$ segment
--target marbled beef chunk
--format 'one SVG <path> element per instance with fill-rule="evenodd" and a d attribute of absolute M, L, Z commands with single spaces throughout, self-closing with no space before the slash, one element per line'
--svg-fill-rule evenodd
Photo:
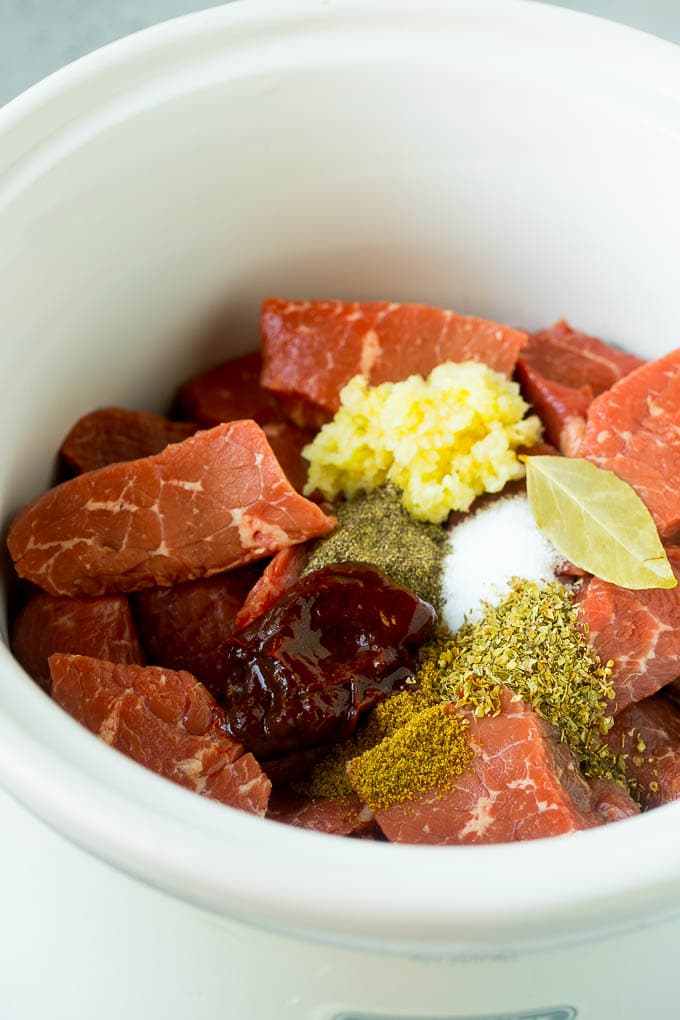
<path fill-rule="evenodd" d="M 79 419 L 65 438 L 60 449 L 60 458 L 70 474 L 77 474 L 98 469 L 114 463 L 131 461 L 160 453 L 169 444 L 181 442 L 196 432 L 199 426 L 194 423 L 172 421 L 148 412 L 109 407 L 92 412 Z"/>
<path fill-rule="evenodd" d="M 258 564 L 252 564 L 230 572 L 168 588 L 158 588 L 139 593 L 132 597 L 135 618 L 140 636 L 149 662 L 175 670 L 186 670 L 206 685 L 218 685 L 224 681 L 223 673 L 224 663 L 222 652 L 224 643 L 237 629 L 236 617 L 246 597 L 262 571 Z"/>
<path fill-rule="evenodd" d="M 637 813 L 637 806 L 620 787 L 614 795 L 610 783 L 593 789 L 583 776 L 577 761 L 552 727 L 546 723 L 525 703 L 507 691 L 503 694 L 501 715 L 477 718 L 471 713 L 461 713 L 469 719 L 469 739 L 475 754 L 464 774 L 454 778 L 450 790 L 434 790 L 409 801 L 376 812 L 376 820 L 389 841 L 438 845 L 499 843 L 526 840 L 563 834 L 604 824 L 608 820 Z"/>
<path fill-rule="evenodd" d="M 436 365 L 446 361 L 478 360 L 499 372 L 510 375 L 527 337 L 523 332 L 485 320 L 423 305 L 380 302 L 292 301 L 271 298 L 262 303 L 261 334 L 264 353 L 263 385 L 281 400 L 288 413 L 297 424 L 318 428 L 338 410 L 340 392 L 353 375 L 363 374 L 371 385 L 402 380 L 413 374 L 427 376 Z"/>
<path fill-rule="evenodd" d="M 239 421 L 203 431 L 153 457 L 115 465 L 82 475 L 50 490 L 23 509 L 10 528 L 8 543 L 18 573 L 54 595 L 89 596 L 169 586 L 226 571 L 308 539 L 327 533 L 336 524 L 320 508 L 296 493 L 287 481 L 260 427 L 251 421 Z"/>
<path fill-rule="evenodd" d="M 619 380 L 644 363 L 639 357 L 612 348 L 597 338 L 571 328 L 564 320 L 551 327 L 531 335 L 517 362 L 517 373 L 524 395 L 540 416 L 545 428 L 545 437 L 565 454 L 574 456 L 578 453 L 585 429 L 585 421 L 588 408 L 594 397 L 607 390 Z"/>
<path fill-rule="evenodd" d="M 643 365 L 594 400 L 589 409 L 583 443 L 579 454 L 602 468 L 610 470 L 632 486 L 648 508 L 663 539 L 671 539 L 680 528 L 680 347 L 660 359 Z"/>
<path fill-rule="evenodd" d="M 123 595 L 86 599 L 51 596 L 37 591 L 28 601 L 17 616 L 11 628 L 11 648 L 14 655 L 33 679 L 47 691 L 50 685 L 49 657 L 56 651 L 90 656 L 120 663 L 143 664 L 145 660 L 135 629 L 127 598 Z"/>
<path fill-rule="evenodd" d="M 282 550 L 274 556 L 247 595 L 236 617 L 236 628 L 241 629 L 248 626 L 270 608 L 297 583 L 308 560 L 309 554 L 307 546 L 299 545 Z"/>
<path fill-rule="evenodd" d="M 652 808 L 680 798 L 680 712 L 674 704 L 659 694 L 630 705 L 616 717 L 614 726 L 607 737 L 610 746 L 624 758 L 626 775 L 637 783 L 641 802 L 645 808 Z"/>
<path fill-rule="evenodd" d="M 224 714 L 205 688 L 187 672 L 117 664 L 82 656 L 55 654 L 49 659 L 53 699 L 72 716 L 107 743 L 158 774 L 207 797 L 258 815 L 265 815 L 272 784 L 251 754 L 246 754 L 241 744 L 226 733 Z"/>
<path fill-rule="evenodd" d="M 588 388 L 595 397 L 608 390 L 620 380 L 644 364 L 645 360 L 633 354 L 615 348 L 595 337 L 573 328 L 563 319 L 551 327 L 532 334 L 519 359 L 528 361 L 547 378 L 574 389 Z"/>
<path fill-rule="evenodd" d="M 302 455 L 303 448 L 311 442 L 314 436 L 314 431 L 300 428 L 290 423 L 272 423 L 263 425 L 263 431 L 283 471 L 293 488 L 298 492 L 302 492 L 307 482 L 309 463 Z"/>
<path fill-rule="evenodd" d="M 302 828 L 341 836 L 362 835 L 372 831 L 375 827 L 373 815 L 369 808 L 354 794 L 336 798 L 309 798 L 287 790 L 275 790 L 272 794 L 267 814 L 268 818 Z"/>
<path fill-rule="evenodd" d="M 262 356 L 258 351 L 231 360 L 186 382 L 180 389 L 176 403 L 179 414 L 209 429 L 223 422 L 251 419 L 262 425 L 278 422 L 285 422 L 286 418 L 278 401 L 270 392 L 261 386 Z"/>
<path fill-rule="evenodd" d="M 586 415 L 593 398 L 592 391 L 585 387 L 579 389 L 568 387 L 545 377 L 536 370 L 529 359 L 519 358 L 517 368 L 517 378 L 520 383 L 523 396 L 540 417 L 544 427 L 544 434 L 549 443 L 554 444 L 562 454 L 577 457 L 585 430 Z"/>
<path fill-rule="evenodd" d="M 615 701 L 611 714 L 619 712 L 632 702 L 636 702 L 648 697 L 680 675 L 680 585 L 670 589 L 629 590 L 595 578 L 586 582 L 579 596 L 579 621 L 589 642 L 603 662 L 613 660 L 614 666 L 611 681 L 615 691 Z M 680 580 L 680 547 L 672 546 L 665 550 L 676 577 Z"/>

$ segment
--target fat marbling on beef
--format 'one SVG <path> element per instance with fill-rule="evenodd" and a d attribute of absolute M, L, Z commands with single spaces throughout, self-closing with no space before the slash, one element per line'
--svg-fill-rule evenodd
<path fill-rule="evenodd" d="M 83 474 L 43 494 L 22 510 L 9 529 L 8 545 L 18 573 L 53 595 L 89 596 L 167 586 L 227 571 L 307 539 L 327 533 L 336 523 L 317 506 L 295 492 L 283 473 L 260 427 L 251 421 L 237 421 L 203 431 L 153 457 L 114 465 Z"/>
<path fill-rule="evenodd" d="M 380 302 L 290 301 L 271 298 L 263 303 L 261 328 L 264 356 L 262 383 L 280 399 L 292 418 L 299 425 L 318 427 L 338 410 L 340 391 L 355 374 L 363 374 L 372 385 L 402 380 L 413 374 L 428 375 L 437 364 L 447 361 L 479 360 L 500 373 L 511 374 L 519 352 L 528 337 L 525 333 L 493 322 L 423 305 Z"/>
<path fill-rule="evenodd" d="M 594 788 L 584 779 L 576 759 L 549 724 L 541 720 L 529 706 L 507 690 L 502 695 L 500 715 L 477 718 L 470 712 L 460 713 L 469 719 L 469 739 L 474 752 L 473 760 L 465 771 L 454 779 L 450 790 L 437 789 L 376 812 L 376 821 L 389 841 L 442 845 L 500 843 L 558 835 L 604 824 L 608 820 L 637 813 L 638 807 L 617 784 L 599 782 Z"/>
<path fill-rule="evenodd" d="M 265 815 L 272 784 L 252 755 L 244 752 L 242 745 L 226 733 L 224 714 L 206 689 L 190 673 L 147 666 L 121 665 L 78 655 L 54 654 L 49 662 L 52 679 L 52 697 L 69 714 L 110 745 L 158 774 L 207 797 L 258 815 Z"/>

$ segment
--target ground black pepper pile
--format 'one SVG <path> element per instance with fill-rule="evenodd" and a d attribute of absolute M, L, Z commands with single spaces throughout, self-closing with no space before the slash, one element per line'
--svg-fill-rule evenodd
<path fill-rule="evenodd" d="M 333 508 L 339 524 L 332 533 L 315 544 L 305 571 L 307 573 L 338 562 L 353 561 L 369 563 L 382 569 L 392 580 L 409 588 L 440 611 L 441 607 L 441 579 L 442 561 L 446 551 L 447 534 L 443 526 L 416 521 L 402 505 L 399 491 L 395 487 L 387 486 L 338 504 Z"/>

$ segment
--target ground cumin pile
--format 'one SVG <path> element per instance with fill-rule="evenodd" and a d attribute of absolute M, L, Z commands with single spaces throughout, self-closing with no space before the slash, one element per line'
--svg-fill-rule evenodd
<path fill-rule="evenodd" d="M 360 725 L 352 738 L 332 746 L 321 760 L 315 764 L 308 775 L 295 784 L 295 790 L 315 798 L 340 797 L 352 792 L 353 786 L 348 774 L 348 767 L 350 763 L 390 740 L 404 727 L 412 726 L 412 733 L 417 732 L 420 718 L 426 711 L 434 706 L 443 707 L 440 695 L 430 697 L 428 693 L 417 688 L 398 693 L 377 705 Z M 428 757 L 433 758 L 442 750 L 433 739 L 434 731 L 429 717 L 420 720 L 424 727 L 421 741 L 428 750 Z M 415 776 L 412 781 L 414 791 L 419 792 L 421 788 L 420 780 Z M 415 774 L 420 768 L 419 762 L 411 758 L 411 769 Z M 401 755 L 403 751 L 393 744 L 393 753 Z M 402 784 L 405 790 L 408 784 L 402 775 Z M 429 773 L 431 766 L 426 763 L 425 773 Z M 443 730 L 448 732 L 449 728 L 446 723 Z"/>
<path fill-rule="evenodd" d="M 432 790 L 440 792 L 450 789 L 456 776 L 460 775 L 470 763 L 473 753 L 467 738 L 467 723 L 450 704 L 439 704 L 418 713 L 388 737 L 350 762 L 347 769 L 351 785 L 371 810 L 375 812 L 397 803 L 411 800 L 420 794 Z"/>

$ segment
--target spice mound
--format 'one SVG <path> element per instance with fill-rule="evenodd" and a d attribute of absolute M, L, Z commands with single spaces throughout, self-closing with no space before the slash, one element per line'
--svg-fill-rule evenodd
<path fill-rule="evenodd" d="M 441 602 L 441 566 L 447 538 L 445 530 L 440 526 L 414 520 L 402 505 L 399 492 L 392 486 L 385 486 L 337 505 L 334 510 L 338 523 L 336 528 L 326 539 L 315 543 L 304 572 L 306 574 L 330 564 L 347 561 L 366 562 L 379 567 L 394 581 L 410 589 L 439 610 Z"/>
<path fill-rule="evenodd" d="M 467 510 L 479 494 L 500 491 L 508 481 L 524 477 L 524 469 L 516 454 L 517 446 L 533 446 L 541 436 L 541 424 L 536 416 L 525 418 L 528 407 L 520 395 L 518 385 L 478 362 L 446 363 L 437 366 L 426 380 L 416 374 L 403 381 L 372 386 L 361 376 L 355 376 L 340 392 L 341 405 L 333 420 L 324 426 L 303 454 L 311 462 L 306 493 L 318 490 L 329 500 L 343 493 L 347 498 L 390 482 L 403 492 L 403 504 L 416 519 L 438 523 L 444 521 L 451 510 Z"/>
<path fill-rule="evenodd" d="M 462 774 L 472 759 L 473 753 L 467 740 L 467 723 L 450 704 L 438 704 L 419 713 L 394 733 L 350 762 L 347 768 L 350 784 L 368 806 L 375 811 L 412 799 L 419 794 L 432 790 L 443 791 L 450 789 L 455 777 Z"/>
<path fill-rule="evenodd" d="M 466 622 L 478 622 L 483 618 L 485 604 L 498 604 L 509 595 L 513 577 L 538 582 L 554 581 L 557 568 L 564 564 L 564 558 L 537 527 L 526 495 L 518 495 L 499 498 L 466 517 L 451 529 L 443 573 L 444 621 L 454 633 Z"/>
<path fill-rule="evenodd" d="M 557 727 L 563 739 L 580 760 L 587 775 L 624 781 L 617 757 L 603 739 L 613 723 L 608 713 L 614 693 L 610 681 L 613 663 L 603 664 L 579 630 L 577 624 L 578 610 L 568 589 L 556 582 L 548 584 L 516 580 L 507 599 L 498 606 L 488 605 L 480 623 L 464 625 L 454 636 L 443 632 L 423 649 L 418 677 L 422 687 L 456 703 L 458 707 L 469 706 L 477 717 L 499 713 L 502 691 L 506 686 L 531 705 L 540 716 Z"/>
<path fill-rule="evenodd" d="M 414 687 L 412 682 L 407 688 L 378 703 L 360 722 L 354 735 L 348 740 L 331 745 L 323 756 L 316 760 L 308 772 L 298 777 L 293 785 L 298 792 L 317 798 L 343 797 L 350 793 L 353 788 L 348 775 L 348 766 L 350 762 L 392 737 L 402 728 L 415 721 L 416 717 L 427 709 L 443 705 L 439 690 L 425 685 Z"/>

